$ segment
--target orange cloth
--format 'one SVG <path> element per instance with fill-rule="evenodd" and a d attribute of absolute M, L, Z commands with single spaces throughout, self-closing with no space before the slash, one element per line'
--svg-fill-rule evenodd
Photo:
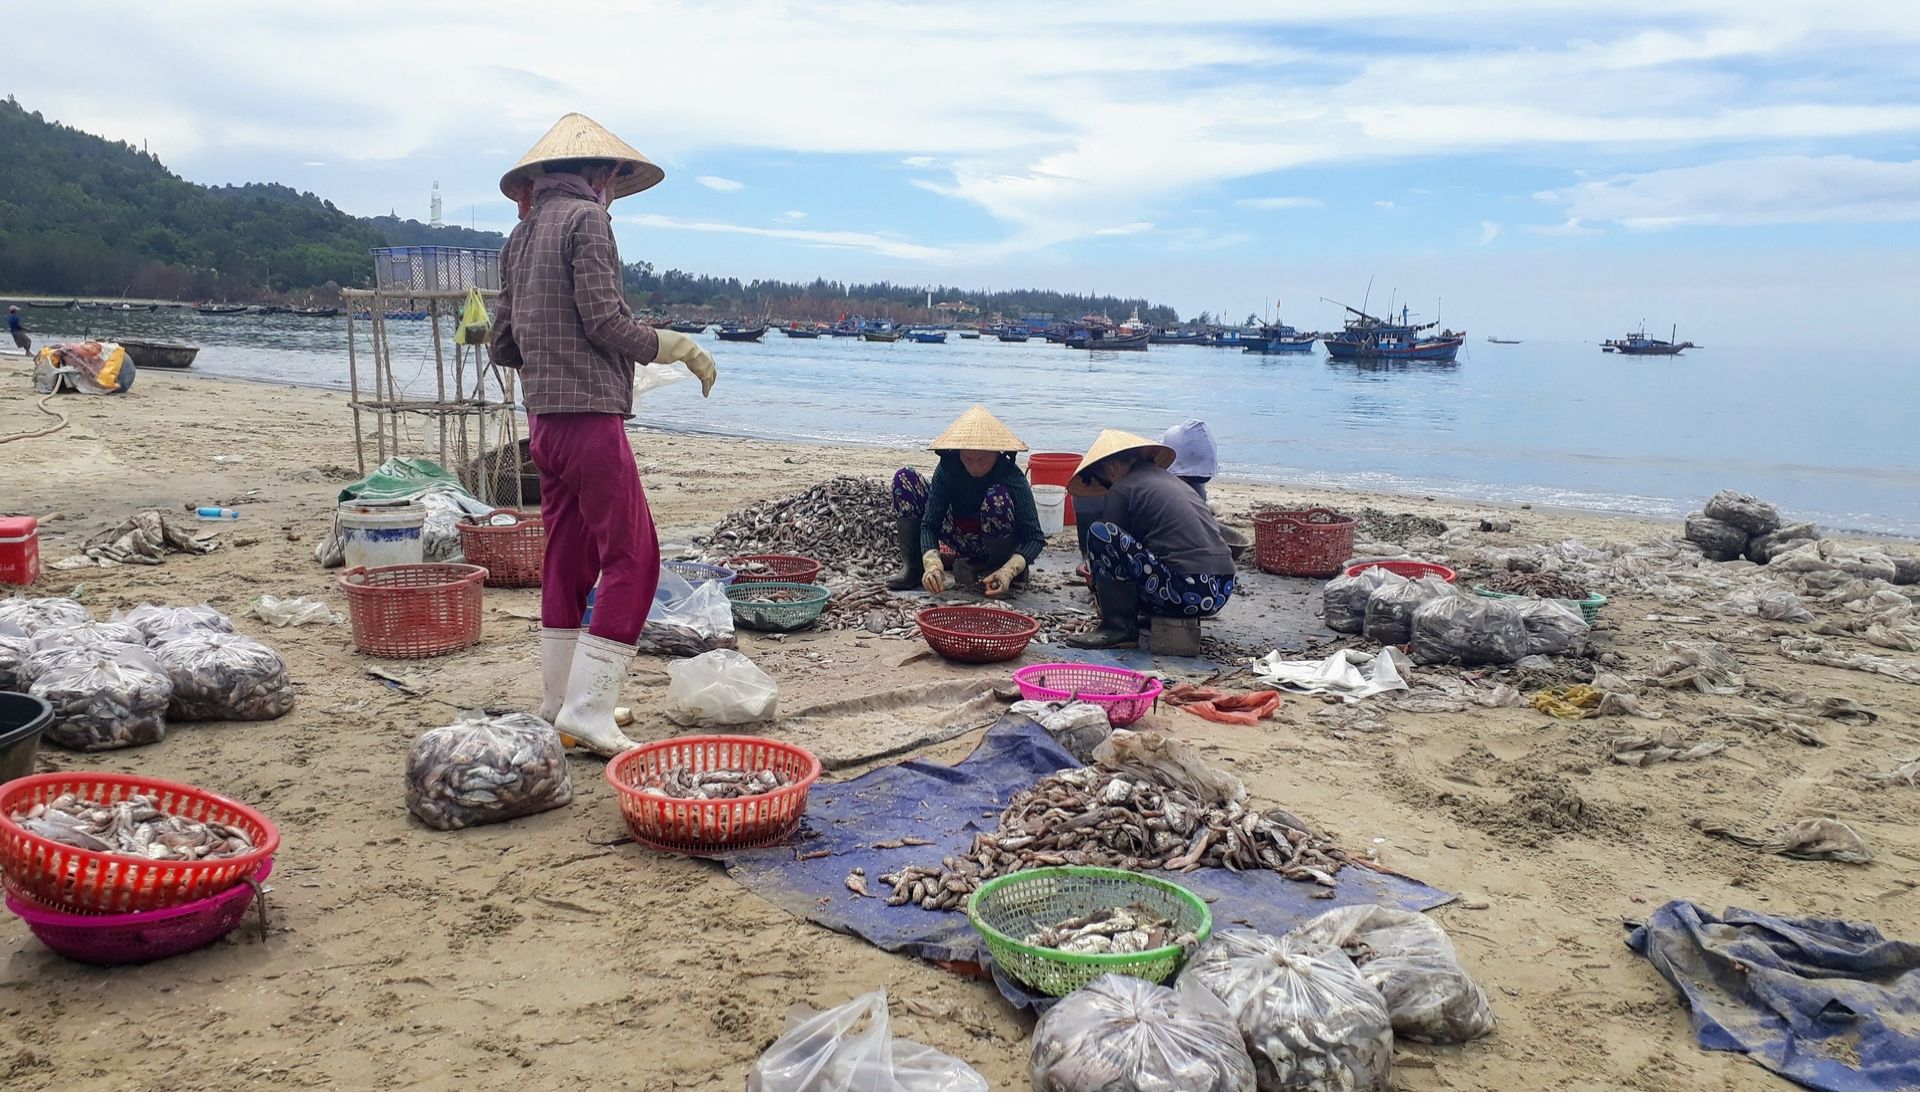
<path fill-rule="evenodd" d="M 1204 719 L 1225 724 L 1257 726 L 1261 720 L 1274 714 L 1280 708 L 1282 697 L 1278 691 L 1268 690 L 1243 693 L 1230 693 L 1218 689 L 1189 685 L 1181 685 L 1168 690 L 1162 700 Z"/>

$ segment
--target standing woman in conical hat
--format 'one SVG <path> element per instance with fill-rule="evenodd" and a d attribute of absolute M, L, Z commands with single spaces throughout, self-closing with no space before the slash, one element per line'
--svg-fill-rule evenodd
<path fill-rule="evenodd" d="M 653 187 L 665 174 L 647 158 L 582 114 L 564 116 L 500 181 L 503 194 L 521 204 L 522 217 L 504 246 L 490 346 L 494 361 L 518 369 L 529 423 L 530 454 L 540 474 L 541 508 L 547 539 L 542 575 L 540 655 L 544 693 L 540 714 L 571 741 L 607 757 L 631 746 L 612 716 L 661 571 L 658 538 L 623 424 L 632 411 L 635 363 L 684 363 L 710 393 L 717 372 L 712 357 L 688 336 L 636 322 L 622 292 L 622 270 L 607 208 L 612 200 Z M 598 580 L 599 589 L 590 633 L 582 630 L 588 594 Z"/>
<path fill-rule="evenodd" d="M 1088 531 L 1088 552 L 1101 621 L 1093 631 L 1064 639 L 1067 645 L 1082 648 L 1131 648 L 1137 645 L 1139 612 L 1162 617 L 1209 617 L 1221 611 L 1234 589 L 1235 573 L 1231 551 L 1206 504 L 1188 483 L 1168 471 L 1176 458 L 1172 448 L 1126 432 L 1103 430 L 1069 482 L 1074 495 L 1104 497 L 1104 515 Z"/>
<path fill-rule="evenodd" d="M 935 595 L 944 591 L 948 582 L 940 547 L 943 540 L 984 577 L 983 588 L 988 597 L 1004 598 L 1046 546 L 1029 482 L 1014 460 L 1027 446 L 985 408 L 976 405 L 950 425 L 929 446 L 940 457 L 930 482 L 912 467 L 899 470 L 893 480 L 893 499 L 903 572 L 887 582 L 890 589 L 903 590 L 919 585 Z"/>

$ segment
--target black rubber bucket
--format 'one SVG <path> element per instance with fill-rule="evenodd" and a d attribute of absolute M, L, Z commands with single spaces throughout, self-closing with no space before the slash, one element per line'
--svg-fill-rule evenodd
<path fill-rule="evenodd" d="M 45 701 L 29 695 L 10 692 L 0 692 L 0 784 L 31 774 L 43 731 L 52 723 L 53 709 Z"/>

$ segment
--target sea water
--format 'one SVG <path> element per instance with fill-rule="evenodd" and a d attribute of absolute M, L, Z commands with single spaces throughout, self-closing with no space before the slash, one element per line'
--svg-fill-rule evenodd
<path fill-rule="evenodd" d="M 1082 451 L 1103 427 L 1153 436 L 1192 416 L 1208 421 L 1218 441 L 1223 476 L 1400 493 L 1452 496 L 1677 517 L 1723 487 L 1751 492 L 1779 503 L 1784 514 L 1850 530 L 1920 536 L 1920 449 L 1914 445 L 1913 409 L 1920 408 L 1920 374 L 1891 357 L 1808 348 L 1719 346 L 1691 350 L 1678 357 L 1618 357 L 1591 340 L 1495 345 L 1471 339 L 1455 364 L 1362 365 L 1329 361 L 1323 351 L 1266 357 L 1229 349 L 1160 345 L 1143 352 L 1084 352 L 1036 340 L 1014 345 L 950 334 L 946 344 L 872 343 L 846 338 L 788 339 L 772 329 L 759 344 L 700 338 L 720 363 L 720 382 L 709 400 L 691 383 L 659 389 L 642 400 L 636 422 L 645 426 L 791 440 L 920 446 L 974 401 L 986 404 L 1035 450 Z M 78 327 L 199 344 L 198 374 L 341 389 L 348 385 L 345 318 L 204 317 L 186 310 L 153 314 L 41 313 L 33 319 L 44 340 Z M 427 322 L 393 322 L 387 326 L 399 383 L 420 393 L 432 388 L 433 357 Z M 365 325 L 360 325 L 361 371 L 369 370 Z"/>

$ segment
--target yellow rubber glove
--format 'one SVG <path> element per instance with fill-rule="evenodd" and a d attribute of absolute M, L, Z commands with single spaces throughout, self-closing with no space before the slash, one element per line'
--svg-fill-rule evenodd
<path fill-rule="evenodd" d="M 937 595 L 942 593 L 946 586 L 946 576 L 944 562 L 937 550 L 928 550 L 923 555 L 923 588 L 930 593 Z"/>
<path fill-rule="evenodd" d="M 987 596 L 995 598 L 1003 598 L 1009 594 L 1014 581 L 1027 567 L 1026 559 L 1018 554 L 1013 554 L 1004 565 L 987 576 L 984 581 L 984 591 Z"/>
<path fill-rule="evenodd" d="M 717 366 L 712 355 L 689 335 L 664 328 L 656 330 L 658 350 L 653 362 L 661 364 L 683 363 L 701 383 L 703 397 L 709 396 L 717 377 Z"/>

